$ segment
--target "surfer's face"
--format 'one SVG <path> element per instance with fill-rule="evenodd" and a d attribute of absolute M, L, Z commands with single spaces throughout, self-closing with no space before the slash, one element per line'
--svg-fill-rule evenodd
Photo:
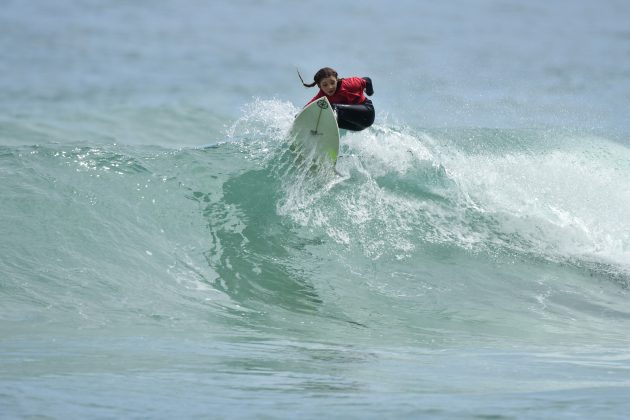
<path fill-rule="evenodd" d="M 337 87 L 337 78 L 333 76 L 328 77 L 321 80 L 319 86 L 320 88 L 326 95 L 330 96 L 334 94 Z"/>

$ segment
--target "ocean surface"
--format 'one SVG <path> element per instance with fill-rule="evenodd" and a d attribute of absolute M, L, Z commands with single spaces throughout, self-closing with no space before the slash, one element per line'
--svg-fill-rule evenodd
<path fill-rule="evenodd" d="M 141 418 L 360 418 L 623 419 L 630 413 L 630 5 L 629 1 L 375 1 L 321 3 L 278 0 L 189 1 L 1 0 L 0 9 L 0 419 Z M 308 79 L 321 67 L 334 66 L 342 76 L 371 76 L 375 85 L 376 124 L 362 133 L 343 132 L 337 170 L 305 170 L 291 160 L 286 136 L 295 115 L 317 91 L 301 86 L 296 68 Z"/>

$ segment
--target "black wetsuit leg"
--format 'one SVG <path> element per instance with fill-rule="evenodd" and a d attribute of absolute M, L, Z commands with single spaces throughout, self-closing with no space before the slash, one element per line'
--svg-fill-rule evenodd
<path fill-rule="evenodd" d="M 333 105 L 337 112 L 337 120 L 339 128 L 355 131 L 360 131 L 372 125 L 375 119 L 375 111 L 371 100 L 367 99 L 364 103 L 358 105 L 338 104 Z"/>

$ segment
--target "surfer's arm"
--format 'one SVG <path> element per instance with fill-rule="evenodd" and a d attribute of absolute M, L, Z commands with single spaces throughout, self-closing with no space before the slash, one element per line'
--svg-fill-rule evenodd
<path fill-rule="evenodd" d="M 364 80 L 366 84 L 365 88 L 365 92 L 368 96 L 372 96 L 374 93 L 372 81 L 370 77 L 363 77 L 362 79 Z"/>

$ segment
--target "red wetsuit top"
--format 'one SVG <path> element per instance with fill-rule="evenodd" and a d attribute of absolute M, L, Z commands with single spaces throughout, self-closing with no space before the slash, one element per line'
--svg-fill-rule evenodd
<path fill-rule="evenodd" d="M 326 96 L 331 104 L 344 104 L 357 105 L 365 102 L 366 98 L 363 92 L 366 87 L 366 80 L 359 77 L 350 77 L 348 78 L 344 78 L 339 80 L 335 93 L 330 96 L 327 95 L 320 89 L 317 95 L 310 100 L 307 105 L 320 98 Z"/>

